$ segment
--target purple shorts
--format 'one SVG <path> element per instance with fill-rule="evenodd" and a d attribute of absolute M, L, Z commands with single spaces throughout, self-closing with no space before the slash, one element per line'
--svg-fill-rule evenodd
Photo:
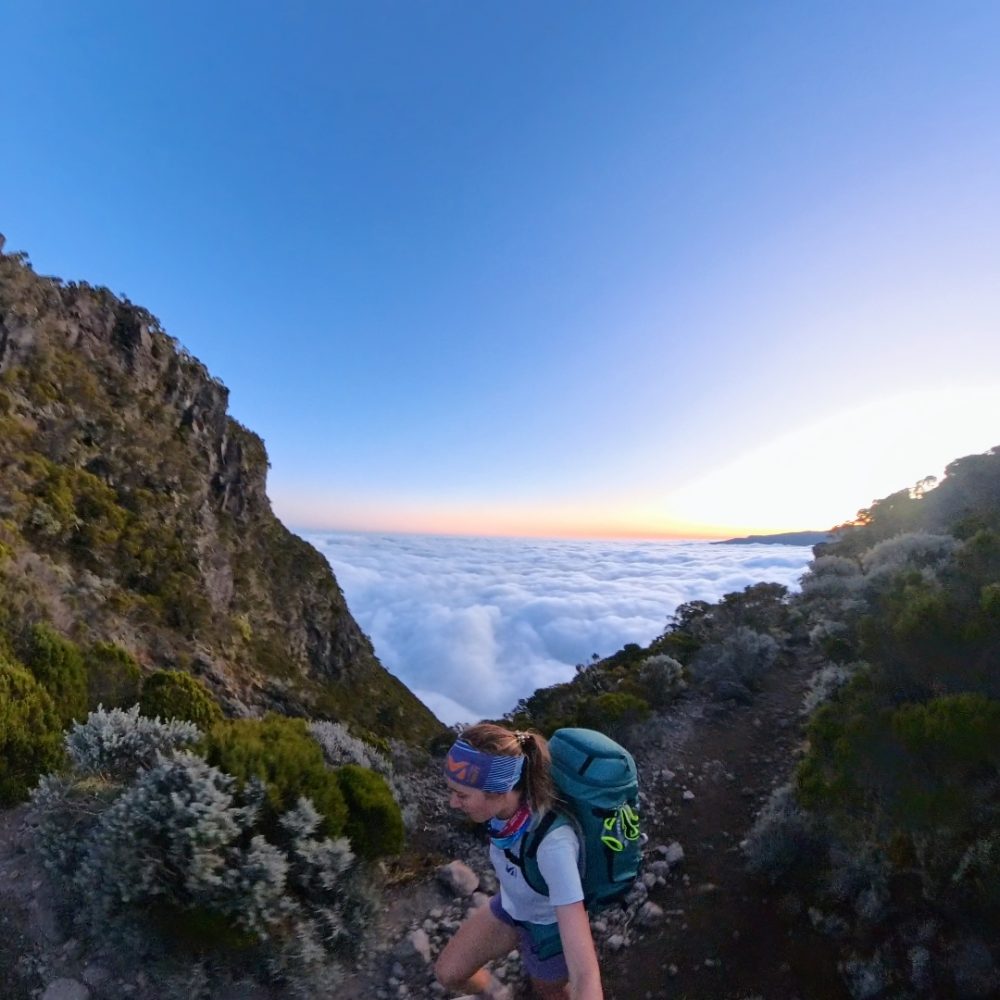
<path fill-rule="evenodd" d="M 546 982 L 560 982 L 568 980 L 568 968 L 560 944 L 558 953 L 551 954 L 552 947 L 558 942 L 558 928 L 556 924 L 548 925 L 529 925 L 540 931 L 548 939 L 547 946 L 543 950 L 549 953 L 549 957 L 543 958 L 539 957 L 539 946 L 526 925 L 510 916 L 502 906 L 501 897 L 498 893 L 491 898 L 489 905 L 491 914 L 503 923 L 516 929 L 519 935 L 519 949 L 523 967 L 530 978 Z"/>

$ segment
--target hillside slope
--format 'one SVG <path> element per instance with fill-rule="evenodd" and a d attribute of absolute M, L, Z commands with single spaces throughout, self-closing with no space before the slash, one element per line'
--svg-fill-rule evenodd
<path fill-rule="evenodd" d="M 425 741 L 443 728 L 431 713 L 378 662 L 370 643 L 348 611 L 343 595 L 324 557 L 277 521 L 266 495 L 267 456 L 261 439 L 227 415 L 228 389 L 162 329 L 152 314 L 103 288 L 36 275 L 23 254 L 0 254 L 0 629 L 15 635 L 41 619 L 80 644 L 109 640 L 128 650 L 145 669 L 172 667 L 198 673 L 232 714 L 255 714 L 263 710 L 336 718 L 380 735 Z"/>

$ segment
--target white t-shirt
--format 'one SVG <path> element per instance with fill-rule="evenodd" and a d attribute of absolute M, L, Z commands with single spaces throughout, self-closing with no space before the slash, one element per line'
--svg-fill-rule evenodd
<path fill-rule="evenodd" d="M 547 833 L 539 846 L 537 857 L 538 867 L 549 889 L 549 896 L 537 893 L 525 882 L 522 870 L 506 858 L 503 850 L 490 843 L 490 859 L 498 877 L 503 908 L 513 919 L 542 924 L 556 923 L 555 907 L 581 901 L 584 897 L 579 867 L 580 844 L 578 836 L 571 825 L 565 824 Z M 520 844 L 511 849 L 514 854 L 520 854 Z"/>

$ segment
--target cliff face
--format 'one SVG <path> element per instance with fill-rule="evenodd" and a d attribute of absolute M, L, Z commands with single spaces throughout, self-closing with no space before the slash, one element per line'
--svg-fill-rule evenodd
<path fill-rule="evenodd" d="M 267 456 L 261 439 L 227 415 L 228 390 L 168 335 L 149 312 L 100 288 L 37 276 L 22 255 L 0 253 L 0 625 L 11 631 L 45 618 L 76 641 L 108 640 L 126 647 L 146 668 L 179 667 L 202 675 L 232 712 L 243 714 L 268 709 L 340 719 L 380 734 L 424 740 L 442 728 L 429 711 L 378 663 L 370 643 L 351 616 L 337 582 L 322 555 L 287 530 L 272 513 L 266 493 Z"/>

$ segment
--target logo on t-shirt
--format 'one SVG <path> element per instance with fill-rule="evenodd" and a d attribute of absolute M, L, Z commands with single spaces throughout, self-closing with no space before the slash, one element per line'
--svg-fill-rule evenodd
<path fill-rule="evenodd" d="M 508 874 L 512 877 L 516 878 L 518 873 L 516 866 L 508 862 L 505 867 Z"/>

